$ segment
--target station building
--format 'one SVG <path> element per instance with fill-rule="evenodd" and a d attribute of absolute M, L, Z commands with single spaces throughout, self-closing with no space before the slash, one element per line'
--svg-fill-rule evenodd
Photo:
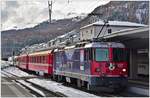
<path fill-rule="evenodd" d="M 104 35 L 109 34 L 108 30 L 111 29 L 112 31 L 110 32 L 114 32 L 122 30 L 131 29 L 137 28 L 139 27 L 143 27 L 147 25 L 135 23 L 122 21 L 108 21 L 108 24 L 105 26 L 103 31 L 100 36 Z M 97 37 L 97 36 L 99 33 L 101 29 L 104 24 L 104 23 L 103 21 L 99 21 L 94 23 L 93 23 L 80 28 L 80 40 L 86 40 L 91 39 Z"/>
<path fill-rule="evenodd" d="M 128 51 L 128 55 L 129 73 L 128 71 L 129 78 L 129 82 L 140 84 L 146 85 L 148 88 L 149 84 L 149 26 L 147 25 L 135 23 L 130 22 L 114 21 L 108 21 L 109 26 L 105 26 L 105 27 L 102 32 L 99 36 L 100 38 L 102 37 L 107 41 L 121 42 L 122 43 L 127 47 Z M 101 21 L 99 21 L 92 24 L 80 28 L 80 40 L 86 40 L 94 38 L 96 38 L 105 22 Z M 109 33 L 108 29 L 111 29 L 111 33 Z"/>

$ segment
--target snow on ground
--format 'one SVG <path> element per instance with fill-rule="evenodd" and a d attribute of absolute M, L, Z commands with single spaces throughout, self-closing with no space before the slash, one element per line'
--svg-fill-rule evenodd
<path fill-rule="evenodd" d="M 47 89 L 48 90 L 52 91 L 53 92 L 59 92 L 69 97 L 100 97 L 93 94 L 90 94 L 86 92 L 76 89 L 70 87 L 66 87 L 64 86 L 60 83 L 58 83 L 54 81 L 43 79 L 39 79 L 35 78 L 37 79 L 31 79 L 27 80 L 29 81 L 36 84 L 41 86 Z"/>
<path fill-rule="evenodd" d="M 1 77 L 8 77 L 6 75 L 1 72 Z"/>
<path fill-rule="evenodd" d="M 9 66 L 9 63 L 6 61 L 0 60 L 1 68 L 3 68 Z"/>
<path fill-rule="evenodd" d="M 23 80 L 17 80 L 18 82 L 26 86 L 39 94 L 43 96 L 45 96 L 45 94 L 41 91 L 37 89 L 32 86 L 31 85 L 31 84 L 26 82 Z"/>
<path fill-rule="evenodd" d="M 9 68 L 3 69 L 3 70 L 12 74 L 20 77 L 27 76 L 34 76 L 32 75 L 31 75 L 25 72 L 20 70 L 19 68 L 13 67 L 7 67 Z"/>
<path fill-rule="evenodd" d="M 27 80 L 42 87 L 46 88 L 46 89 L 51 91 L 54 92 L 59 92 L 69 97 L 100 97 L 93 94 L 90 94 L 86 92 L 76 89 L 70 87 L 66 87 L 61 84 L 63 83 L 58 83 L 54 81 L 43 79 L 33 78 L 35 79 L 29 79 Z M 8 72 L 20 77 L 27 76 L 34 76 L 22 71 L 18 68 L 14 67 L 9 67 L 5 69 L 3 69 L 5 73 Z M 33 87 L 28 83 L 22 80 L 19 80 L 17 81 L 25 85 L 30 86 L 31 89 Z M 38 91 L 36 92 L 38 92 L 42 94 L 42 92 Z"/>
<path fill-rule="evenodd" d="M 1 76 L 4 77 L 12 77 L 14 76 L 2 70 L 1 72 Z"/>

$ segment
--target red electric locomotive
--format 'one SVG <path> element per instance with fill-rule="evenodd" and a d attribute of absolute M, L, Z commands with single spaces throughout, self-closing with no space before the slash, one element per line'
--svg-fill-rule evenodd
<path fill-rule="evenodd" d="M 127 59 L 127 51 L 124 45 L 120 43 L 110 42 L 92 42 L 90 43 L 78 44 L 73 46 L 67 47 L 66 47 L 62 50 L 63 49 L 55 51 L 54 52 L 54 75 L 58 77 L 59 81 L 63 77 L 65 78 L 67 82 L 73 82 L 78 81 L 76 82 L 79 86 L 87 84 L 86 85 L 88 90 L 97 90 L 103 88 L 109 88 L 109 90 L 116 90 L 120 88 L 123 89 L 122 87 L 124 87 L 127 85 L 127 81 L 128 67 L 126 57 Z"/>

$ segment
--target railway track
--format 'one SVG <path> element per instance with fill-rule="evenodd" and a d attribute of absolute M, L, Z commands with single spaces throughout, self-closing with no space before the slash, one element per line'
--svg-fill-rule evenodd
<path fill-rule="evenodd" d="M 11 79 L 14 80 L 19 83 L 18 79 L 19 80 L 24 80 L 25 82 L 30 84 L 34 87 L 41 91 L 46 95 L 44 96 L 43 96 L 36 94 L 40 97 L 52 97 L 50 96 L 55 97 L 68 97 L 63 94 L 58 92 L 53 92 L 36 84 L 29 81 L 27 80 L 33 78 L 48 79 L 49 81 L 49 78 L 47 78 L 39 76 L 35 76 L 31 77 L 32 76 L 28 77 L 19 77 L 9 72 L 6 73 L 9 74 L 12 76 Z M 63 83 L 64 86 L 71 87 L 85 92 L 96 95 L 96 96 L 105 97 L 134 97 L 138 96 L 136 97 L 140 96 L 143 97 L 143 95 L 138 95 L 128 92 L 124 91 L 126 92 L 120 93 L 113 93 L 99 92 L 92 92 L 85 89 L 87 88 L 78 88 L 74 85 L 66 83 Z M 26 85 L 21 84 L 24 86 Z M 53 81 L 52 79 L 51 81 Z M 30 89 L 29 87 L 28 89 Z M 36 93 L 35 91 L 34 93 Z"/>
<path fill-rule="evenodd" d="M 33 78 L 38 78 L 36 77 L 20 77 L 9 72 L 4 71 L 0 71 L 3 72 L 1 73 L 8 77 L 11 81 L 16 81 L 14 82 L 18 83 L 30 91 L 30 92 L 38 97 L 66 97 L 66 96 L 58 92 L 53 92 L 42 87 L 40 87 L 40 86 L 33 83 L 29 81 L 26 80 Z M 25 82 L 20 81 L 22 80 Z"/>
<path fill-rule="evenodd" d="M 104 97 L 122 97 L 116 94 L 103 92 L 100 92 L 88 91 L 85 87 L 79 88 L 75 85 L 73 84 L 64 83 L 63 85 L 69 87 L 75 88 L 76 89 L 81 90 L 88 93 L 93 94 L 97 96 Z"/>
<path fill-rule="evenodd" d="M 65 84 L 64 82 L 64 85 L 70 87 L 84 91 L 88 93 L 92 94 L 103 97 L 148 97 L 146 96 L 137 94 L 129 92 L 125 90 L 123 92 L 115 93 L 101 92 L 103 91 L 97 92 L 89 91 L 85 88 L 79 88 L 74 85 L 70 84 Z"/>
<path fill-rule="evenodd" d="M 18 77 L 18 76 L 13 74 L 9 72 L 4 71 L 8 74 L 11 75 L 10 79 L 15 81 L 20 84 L 24 86 L 31 91 L 39 97 L 51 97 L 49 96 L 56 97 L 68 97 L 63 94 L 58 92 L 53 92 L 42 87 L 36 84 L 29 81 L 27 80 L 33 78 L 48 79 L 49 81 L 49 78 L 44 78 L 40 76 L 28 77 L 23 76 L 25 77 Z M 64 83 L 63 85 L 65 86 L 74 88 L 80 90 L 85 91 L 85 92 L 93 94 L 99 96 L 101 96 L 105 97 L 103 96 L 108 97 L 117 97 L 114 95 L 105 93 L 101 94 L 98 94 L 94 92 L 88 91 L 87 90 L 82 88 L 81 90 L 81 88 L 77 88 L 77 87 L 73 85 L 67 84 Z M 37 94 L 36 94 L 37 93 L 31 90 L 33 89 L 31 89 L 22 83 L 21 83 L 17 80 L 23 80 L 27 83 L 29 83 L 34 87 L 38 89 L 44 93 L 46 95 L 44 96 L 43 96 L 40 94 L 41 95 Z"/>

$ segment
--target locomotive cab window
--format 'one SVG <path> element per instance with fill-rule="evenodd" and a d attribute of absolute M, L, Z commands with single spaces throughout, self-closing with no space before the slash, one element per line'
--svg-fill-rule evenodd
<path fill-rule="evenodd" d="M 127 61 L 127 50 L 122 48 L 114 48 L 113 51 L 113 61 L 119 62 L 123 61 Z"/>
<path fill-rule="evenodd" d="M 109 53 L 108 49 L 96 49 L 95 52 L 95 60 L 98 61 L 108 61 L 109 59 Z"/>

